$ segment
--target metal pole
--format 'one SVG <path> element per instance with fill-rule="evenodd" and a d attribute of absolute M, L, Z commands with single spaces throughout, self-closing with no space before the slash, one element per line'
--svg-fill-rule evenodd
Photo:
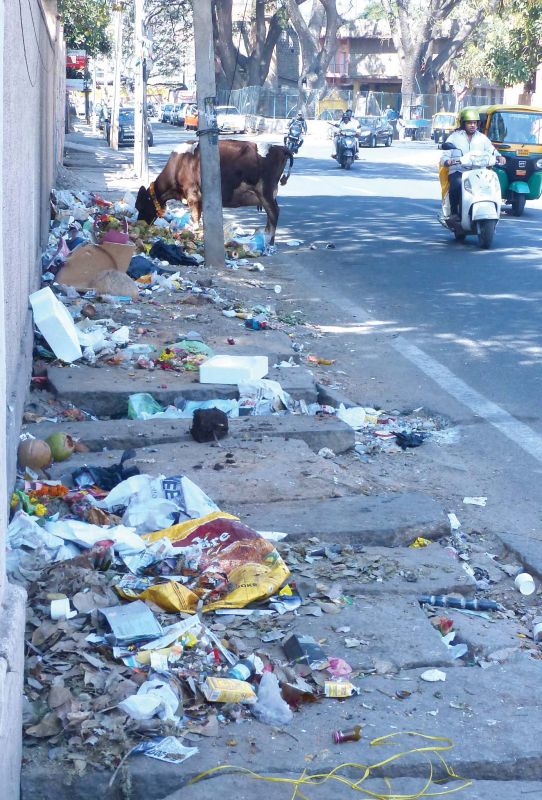
<path fill-rule="evenodd" d="M 198 129 L 199 143 L 204 232 L 204 243 L 205 261 L 207 266 L 224 266 L 224 242 L 220 169 L 218 145 L 218 128 L 216 118 L 216 90 L 214 68 L 214 52 L 211 13 L 211 0 L 199 0 L 193 4 L 194 37 L 195 43 L 197 100 L 199 115 Z"/>
<path fill-rule="evenodd" d="M 93 106 L 92 119 L 92 130 L 95 135 L 97 131 L 96 100 L 97 102 L 96 93 L 96 76 L 97 72 L 96 65 L 96 60 L 94 57 L 92 64 L 92 102 Z"/>
<path fill-rule="evenodd" d="M 135 114 L 134 171 L 144 184 L 148 185 L 148 145 L 147 132 L 146 71 L 146 58 L 144 36 L 144 30 L 145 4 L 144 0 L 135 0 L 135 39 L 134 43 L 135 61 Z"/>
<path fill-rule="evenodd" d="M 114 7 L 115 15 L 115 60 L 114 71 L 113 100 L 111 112 L 110 135 L 110 146 L 117 151 L 118 148 L 118 131 L 120 100 L 120 86 L 121 70 L 122 48 L 123 8 L 122 2 Z"/>

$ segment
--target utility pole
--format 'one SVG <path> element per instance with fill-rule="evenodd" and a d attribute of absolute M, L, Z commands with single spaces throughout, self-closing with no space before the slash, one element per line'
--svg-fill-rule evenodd
<path fill-rule="evenodd" d="M 115 31 L 114 35 L 115 47 L 115 63 L 114 70 L 113 101 L 111 110 L 110 133 L 110 145 L 113 149 L 118 150 L 118 133 L 119 119 L 120 97 L 121 71 L 122 51 L 123 15 L 123 4 L 119 3 L 114 6 L 115 18 Z"/>
<path fill-rule="evenodd" d="M 145 28 L 145 0 L 135 0 L 134 4 L 135 14 L 135 39 L 134 43 L 135 59 L 135 114 L 134 171 L 144 184 L 148 185 L 148 161 L 147 116 L 146 55 Z"/>
<path fill-rule="evenodd" d="M 216 118 L 216 92 L 214 66 L 214 53 L 211 12 L 211 0 L 199 0 L 193 3 L 194 36 L 195 44 L 197 99 L 199 115 L 198 127 L 203 215 L 205 265 L 217 267 L 224 266 L 224 241 L 219 154 L 218 147 L 218 128 Z"/>

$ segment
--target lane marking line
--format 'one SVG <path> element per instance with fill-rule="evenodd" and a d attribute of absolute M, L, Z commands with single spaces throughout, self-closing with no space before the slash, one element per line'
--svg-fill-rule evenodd
<path fill-rule="evenodd" d="M 527 425 L 521 422 L 497 404 L 490 400 L 459 378 L 450 370 L 415 345 L 408 342 L 403 337 L 398 337 L 393 343 L 393 347 L 409 361 L 416 366 L 449 394 L 477 415 L 485 420 L 515 444 L 542 464 L 542 437 Z"/>

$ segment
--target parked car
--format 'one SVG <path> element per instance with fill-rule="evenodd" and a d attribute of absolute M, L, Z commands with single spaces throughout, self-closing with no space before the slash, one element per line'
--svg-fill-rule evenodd
<path fill-rule="evenodd" d="M 190 130 L 192 129 L 197 130 L 198 126 L 198 113 L 197 106 L 192 104 L 193 105 L 188 106 L 185 112 L 184 125 L 186 130 Z"/>
<path fill-rule="evenodd" d="M 135 112 L 133 108 L 128 107 L 124 107 L 119 109 L 119 126 L 118 143 L 119 147 L 124 146 L 132 146 L 135 141 Z M 111 127 L 111 115 L 106 119 L 104 135 L 110 145 Z M 147 121 L 147 138 L 149 147 L 153 146 L 153 134 L 151 125 Z"/>
<path fill-rule="evenodd" d="M 218 126 L 221 132 L 241 133 L 245 133 L 246 129 L 246 120 L 245 115 L 241 114 L 237 108 L 233 106 L 217 106 L 216 109 Z"/>
<path fill-rule="evenodd" d="M 185 103 L 178 103 L 173 106 L 170 117 L 170 123 L 173 125 L 180 126 L 180 127 L 184 126 Z"/>
<path fill-rule="evenodd" d="M 170 122 L 171 113 L 173 108 L 173 104 L 169 103 L 168 103 L 163 106 L 162 111 L 161 118 L 161 122 L 166 123 L 166 122 Z"/>
<path fill-rule="evenodd" d="M 360 146 L 375 147 L 379 144 L 383 144 L 388 147 L 392 144 L 393 138 L 393 128 L 386 117 L 379 117 L 366 116 L 357 118 L 360 126 L 358 133 L 358 138 Z"/>

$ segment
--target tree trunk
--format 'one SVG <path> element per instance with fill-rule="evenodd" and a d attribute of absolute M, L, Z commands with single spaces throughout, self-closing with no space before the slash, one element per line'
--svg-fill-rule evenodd
<path fill-rule="evenodd" d="M 336 7 L 336 0 L 318 0 L 322 8 L 318 8 L 314 1 L 309 24 L 307 24 L 298 7 L 306 0 L 286 0 L 286 5 L 288 9 L 291 23 L 297 33 L 301 50 L 302 66 L 298 82 L 300 108 L 305 112 L 308 98 L 315 90 L 322 89 L 326 84 L 325 77 L 328 66 L 336 50 L 337 42 L 337 31 L 339 19 Z M 324 13 L 325 15 L 325 32 L 322 40 L 321 27 Z"/>

